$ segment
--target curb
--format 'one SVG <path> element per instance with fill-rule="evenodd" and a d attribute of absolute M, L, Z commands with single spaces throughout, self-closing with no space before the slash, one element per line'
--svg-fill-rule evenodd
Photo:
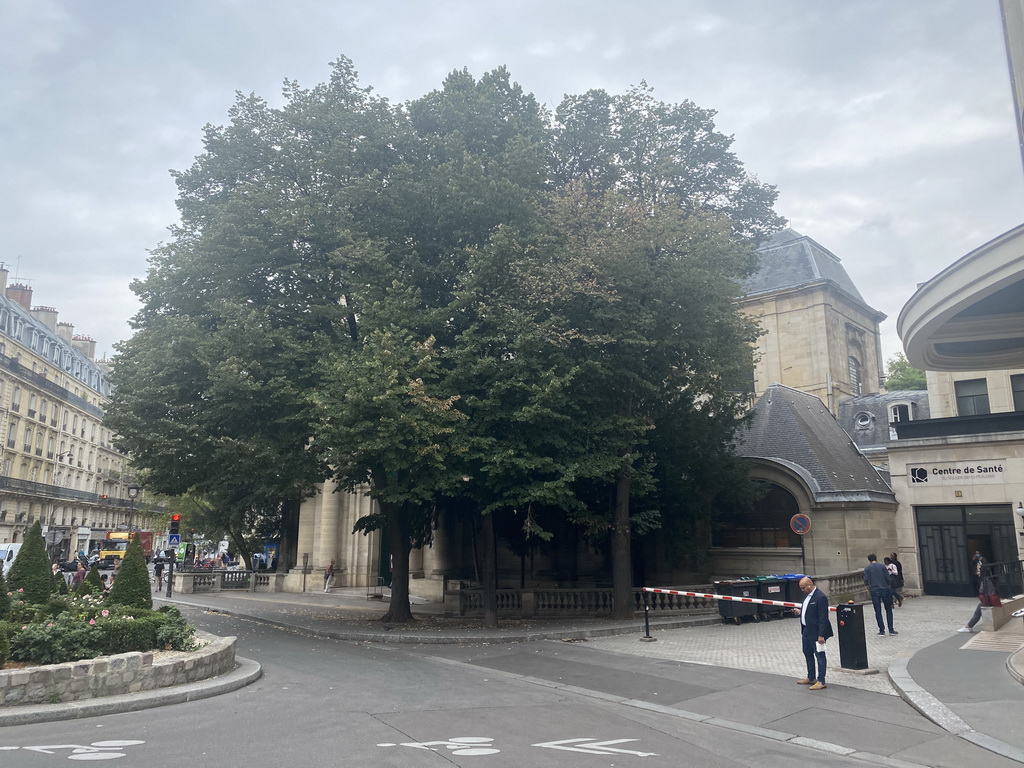
<path fill-rule="evenodd" d="M 259 679 L 262 674 L 262 667 L 257 661 L 235 656 L 236 667 L 233 671 L 217 677 L 173 687 L 128 694 L 120 694 L 93 700 L 41 705 L 30 705 L 14 708 L 10 711 L 0 711 L 0 727 L 70 720 L 101 715 L 131 712 L 203 699 L 234 691 Z"/>
<path fill-rule="evenodd" d="M 487 633 L 477 631 L 473 634 L 441 635 L 383 631 L 377 632 L 358 630 L 333 630 L 265 617 L 235 608 L 225 608 L 174 600 L 174 604 L 212 613 L 241 618 L 291 631 L 301 630 L 322 637 L 344 641 L 395 644 L 439 645 L 444 644 L 463 645 L 499 642 L 526 642 L 538 640 L 575 640 L 629 634 L 644 634 L 642 619 L 639 627 L 632 623 L 624 623 L 620 626 L 607 626 L 558 630 L 513 631 L 493 630 Z M 722 622 L 718 614 L 698 617 L 684 617 L 676 620 L 666 619 L 651 624 L 651 630 L 672 629 L 713 625 Z"/>
<path fill-rule="evenodd" d="M 975 745 L 999 755 L 1024 764 L 1024 750 L 988 735 L 978 732 L 932 695 L 915 682 L 908 672 L 910 657 L 903 657 L 893 661 L 889 667 L 888 674 L 890 680 L 902 698 L 924 716 L 948 732 Z"/>

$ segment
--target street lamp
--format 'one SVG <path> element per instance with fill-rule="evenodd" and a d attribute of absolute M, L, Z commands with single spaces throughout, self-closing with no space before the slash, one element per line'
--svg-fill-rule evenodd
<path fill-rule="evenodd" d="M 131 502 L 130 516 L 128 524 L 129 536 L 129 541 L 131 538 L 131 534 L 133 527 L 134 520 L 135 502 L 139 495 L 141 488 L 138 484 L 132 483 L 127 486 L 127 494 Z"/>

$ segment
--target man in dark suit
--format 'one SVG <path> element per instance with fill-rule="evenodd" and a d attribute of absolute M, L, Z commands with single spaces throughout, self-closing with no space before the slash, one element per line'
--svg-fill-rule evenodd
<path fill-rule="evenodd" d="M 806 596 L 800 609 L 795 609 L 800 615 L 802 646 L 807 665 L 807 677 L 796 682 L 801 685 L 808 685 L 810 690 L 820 690 L 827 687 L 825 682 L 827 667 L 825 644 L 828 639 L 834 635 L 829 617 L 829 605 L 827 596 L 815 587 L 814 583 L 809 577 L 803 577 L 798 584 Z M 817 674 L 814 670 L 817 662 Z"/>

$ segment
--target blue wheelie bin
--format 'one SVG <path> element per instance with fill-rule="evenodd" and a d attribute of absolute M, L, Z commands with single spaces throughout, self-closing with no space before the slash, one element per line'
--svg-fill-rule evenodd
<path fill-rule="evenodd" d="M 739 625 L 744 617 L 749 617 L 755 621 L 760 621 L 760 615 L 758 611 L 758 604 L 726 600 L 718 600 L 720 614 L 725 622 L 731 621 Z M 713 582 L 717 594 L 735 597 L 757 598 L 757 583 L 751 579 L 739 579 Z"/>

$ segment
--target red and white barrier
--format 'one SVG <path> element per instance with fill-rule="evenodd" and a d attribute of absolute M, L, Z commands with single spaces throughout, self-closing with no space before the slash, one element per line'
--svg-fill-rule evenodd
<path fill-rule="evenodd" d="M 695 592 L 671 590 L 667 589 L 643 587 L 642 591 L 651 593 L 687 596 L 726 601 L 750 603 L 789 608 L 802 608 L 802 603 L 769 600 L 763 599 Z M 829 611 L 836 611 L 836 606 L 830 606 Z"/>

